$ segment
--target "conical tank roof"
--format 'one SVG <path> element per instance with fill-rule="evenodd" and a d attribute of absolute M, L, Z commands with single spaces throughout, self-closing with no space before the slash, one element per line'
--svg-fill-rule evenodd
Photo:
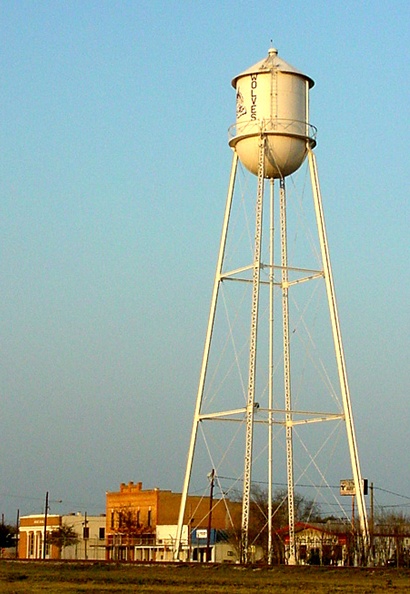
<path fill-rule="evenodd" d="M 311 78 L 295 68 L 278 56 L 277 49 L 271 47 L 268 52 L 268 56 L 238 75 L 232 79 L 232 86 L 236 89 L 236 82 L 240 77 L 259 73 L 269 72 L 275 70 L 300 76 L 309 81 L 309 88 L 314 87 L 314 82 Z"/>

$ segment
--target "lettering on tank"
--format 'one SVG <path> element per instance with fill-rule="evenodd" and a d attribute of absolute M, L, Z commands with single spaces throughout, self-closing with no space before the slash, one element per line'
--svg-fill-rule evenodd
<path fill-rule="evenodd" d="M 256 90 L 257 88 L 257 75 L 255 74 L 251 76 L 251 120 L 256 120 L 257 98 Z"/>
<path fill-rule="evenodd" d="M 247 111 L 247 110 L 245 106 L 243 96 L 239 89 L 237 90 L 236 99 L 236 116 L 238 120 L 241 116 L 246 115 Z"/>

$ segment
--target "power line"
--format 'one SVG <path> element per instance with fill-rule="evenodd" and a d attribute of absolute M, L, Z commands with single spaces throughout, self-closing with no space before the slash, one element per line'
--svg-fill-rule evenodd
<path fill-rule="evenodd" d="M 339 489 L 341 485 L 330 485 L 322 484 L 318 485 L 314 484 L 294 483 L 296 487 L 304 488 L 327 489 Z M 390 490 L 379 487 L 373 485 L 373 489 L 376 490 L 405 499 L 410 501 L 410 497 Z M 232 477 L 220 476 L 218 474 L 218 478 L 222 480 L 228 480 L 237 482 L 241 482 L 243 480 L 236 478 Z M 287 483 L 279 482 L 273 482 L 272 485 L 274 486 L 287 487 Z M 267 481 L 252 481 L 253 483 L 267 485 Z M 385 507 L 400 507 L 400 505 L 392 506 L 382 506 Z"/>
<path fill-rule="evenodd" d="M 400 494 L 380 487 L 374 487 L 375 490 L 377 490 L 393 495 L 400 497 L 401 497 L 410 501 L 410 497 L 405 495 Z"/>

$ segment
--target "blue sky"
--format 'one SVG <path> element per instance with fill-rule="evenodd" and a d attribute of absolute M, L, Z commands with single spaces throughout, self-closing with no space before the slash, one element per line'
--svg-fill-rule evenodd
<path fill-rule="evenodd" d="M 311 95 L 311 123 L 318 127 L 318 161 L 363 472 L 379 488 L 405 495 L 404 499 L 379 491 L 381 504 L 409 504 L 409 332 L 409 213 L 408 139 L 410 135 L 409 66 L 410 7 L 408 2 L 252 2 L 0 1 L 1 86 L 0 232 L 1 332 L 1 464 L 0 511 L 8 517 L 41 511 L 45 492 L 62 501 L 51 510 L 104 512 L 105 493 L 130 480 L 177 491 L 181 489 L 231 158 L 226 132 L 235 119 L 235 96 L 230 79 L 265 56 L 272 40 L 283 58 L 316 80 Z"/>

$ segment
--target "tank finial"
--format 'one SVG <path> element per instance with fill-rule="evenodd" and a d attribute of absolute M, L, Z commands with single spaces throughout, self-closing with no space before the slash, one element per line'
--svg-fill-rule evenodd
<path fill-rule="evenodd" d="M 278 50 L 273 46 L 273 40 L 271 39 L 270 41 L 271 45 L 268 51 L 268 55 L 271 56 L 276 56 L 278 54 Z"/>

